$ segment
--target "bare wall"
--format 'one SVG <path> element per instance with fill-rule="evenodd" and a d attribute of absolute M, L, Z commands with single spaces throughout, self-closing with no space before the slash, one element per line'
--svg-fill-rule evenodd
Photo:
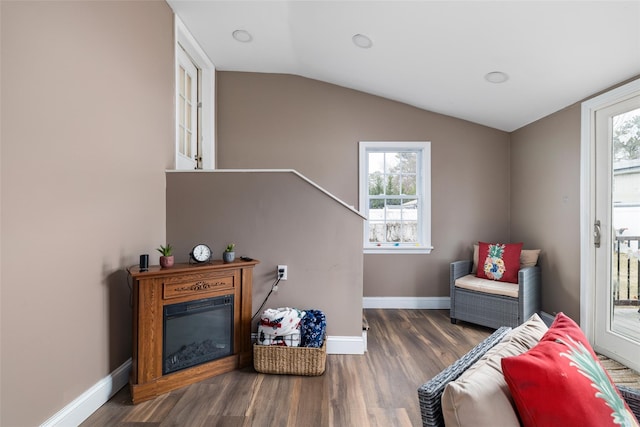
<path fill-rule="evenodd" d="M 580 128 L 580 104 L 576 104 L 513 132 L 511 136 L 511 235 L 514 240 L 527 242 L 530 247 L 542 249 L 539 262 L 542 272 L 542 309 L 550 313 L 562 311 L 574 319 L 579 319 L 580 307 Z"/>
<path fill-rule="evenodd" d="M 289 306 L 304 309 L 320 309 L 327 315 L 327 333 L 331 336 L 361 336 L 362 320 L 362 286 L 363 264 L 361 251 L 362 217 L 326 195 L 292 172 L 167 172 L 167 238 L 175 248 L 176 261 L 187 262 L 190 251 L 196 243 L 206 243 L 212 248 L 214 259 L 221 259 L 222 252 L 228 243 L 236 243 L 236 256 L 246 255 L 259 260 L 260 264 L 255 267 L 253 285 L 253 313 L 257 312 L 276 279 L 276 268 L 278 264 L 288 265 L 288 280 L 280 282 L 277 292 L 273 292 L 264 308 Z"/>
<path fill-rule="evenodd" d="M 449 264 L 452 260 L 471 257 L 470 247 L 473 241 L 509 239 L 509 183 L 510 170 L 509 135 L 504 132 L 450 117 L 433 113 L 375 96 L 306 78 L 288 75 L 229 72 L 217 72 L 217 155 L 219 168 L 291 168 L 297 170 L 351 205 L 358 205 L 358 141 L 428 140 L 432 142 L 432 233 L 435 250 L 429 255 L 364 255 L 364 296 L 436 297 L 448 295 Z"/>
<path fill-rule="evenodd" d="M 173 164 L 173 120 L 173 15 L 165 2 L 60 2 L 1 2 L 2 99 L 1 148 L 2 257 L 1 262 L 1 322 L 2 406 L 0 424 L 4 426 L 38 426 L 131 357 L 131 311 L 124 267 L 136 263 L 140 253 L 149 253 L 157 264 L 157 256 L 152 249 L 165 241 L 165 169 Z"/>

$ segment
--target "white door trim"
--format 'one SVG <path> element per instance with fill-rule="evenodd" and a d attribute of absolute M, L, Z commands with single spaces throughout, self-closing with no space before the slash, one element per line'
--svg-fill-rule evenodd
<path fill-rule="evenodd" d="M 213 63 L 204 52 L 195 39 L 177 15 L 174 15 L 175 37 L 175 57 L 177 62 L 178 51 L 181 47 L 185 50 L 201 72 L 201 103 L 202 101 L 201 114 L 202 119 L 201 128 L 201 142 L 203 162 L 203 169 L 216 169 L 215 148 L 215 67 Z M 175 167 L 177 167 L 177 157 Z"/>
<path fill-rule="evenodd" d="M 580 319 L 581 327 L 590 342 L 594 343 L 595 333 L 595 266 L 593 262 L 595 255 L 593 225 L 596 219 L 595 205 L 594 201 L 595 195 L 595 117 L 596 111 L 635 95 L 640 89 L 640 79 L 638 79 L 586 101 L 582 103 L 581 120 L 581 166 L 580 239 L 581 254 L 580 259 L 580 273 L 581 281 L 580 296 L 581 300 L 580 309 Z M 605 232 L 611 232 L 609 227 Z"/>

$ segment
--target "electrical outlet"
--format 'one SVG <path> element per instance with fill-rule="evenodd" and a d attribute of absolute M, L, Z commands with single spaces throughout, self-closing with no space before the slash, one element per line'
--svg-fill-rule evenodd
<path fill-rule="evenodd" d="M 287 280 L 287 279 L 288 272 L 287 265 L 278 265 L 277 268 L 277 273 L 280 280 Z"/>

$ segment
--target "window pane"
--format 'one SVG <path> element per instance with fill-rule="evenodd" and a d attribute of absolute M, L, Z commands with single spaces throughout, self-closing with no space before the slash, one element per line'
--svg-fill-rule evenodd
<path fill-rule="evenodd" d="M 384 200 L 378 199 L 370 199 L 369 212 L 369 242 L 384 242 L 384 221 L 385 215 L 384 204 Z"/>
<path fill-rule="evenodd" d="M 614 161 L 640 160 L 640 109 L 635 109 L 619 115 L 612 117 L 613 125 L 613 149 Z"/>
<path fill-rule="evenodd" d="M 408 210 L 416 210 L 417 208 L 417 199 L 415 198 L 404 198 L 403 200 L 402 198 L 402 203 L 403 209 Z"/>
<path fill-rule="evenodd" d="M 190 103 L 186 103 L 185 110 L 185 116 L 184 123 L 185 121 L 185 126 L 188 130 L 192 131 L 194 129 L 191 129 L 192 125 L 192 108 Z"/>
<path fill-rule="evenodd" d="M 384 184 L 383 173 L 377 171 L 372 174 L 369 174 L 369 181 L 368 185 L 369 191 L 369 195 L 380 195 L 384 194 Z"/>
<path fill-rule="evenodd" d="M 416 173 L 417 152 L 403 152 L 399 154 L 400 170 L 403 174 L 412 173 Z"/>
<path fill-rule="evenodd" d="M 418 237 L 417 222 L 418 218 L 417 199 L 405 199 L 402 200 L 402 222 L 403 226 L 402 235 L 402 241 L 407 242 L 414 243 L 418 242 Z"/>
<path fill-rule="evenodd" d="M 414 175 L 403 175 L 402 178 L 401 194 L 406 195 L 416 195 L 416 176 Z"/>
<path fill-rule="evenodd" d="M 384 223 L 369 223 L 369 242 L 374 243 L 380 243 L 384 242 Z"/>
<path fill-rule="evenodd" d="M 180 126 L 179 139 L 179 151 L 181 154 L 185 154 L 185 146 L 184 127 L 182 126 Z"/>
<path fill-rule="evenodd" d="M 179 102 L 179 125 L 183 127 L 187 126 L 186 125 L 185 120 L 185 102 L 184 98 L 180 97 Z"/>
<path fill-rule="evenodd" d="M 378 172 L 382 174 L 384 171 L 384 153 L 378 152 L 368 152 L 368 173 L 371 174 Z"/>
<path fill-rule="evenodd" d="M 403 226 L 402 241 L 406 243 L 418 243 L 417 236 L 417 221 L 404 221 Z"/>
<path fill-rule="evenodd" d="M 191 90 L 192 80 L 190 75 L 188 73 L 186 76 L 186 81 L 185 98 L 190 102 L 192 102 L 192 94 Z"/>
<path fill-rule="evenodd" d="M 384 207 L 384 199 L 370 199 L 369 202 L 369 209 L 370 211 L 373 209 L 383 209 Z M 371 211 L 370 214 L 369 216 L 371 216 Z"/>
<path fill-rule="evenodd" d="M 384 159 L 385 173 L 390 174 L 388 173 L 393 173 L 398 171 L 399 161 L 398 152 L 388 152 L 384 154 Z"/>
<path fill-rule="evenodd" d="M 399 175 L 387 175 L 385 194 L 390 195 L 400 195 L 400 179 Z"/>
<path fill-rule="evenodd" d="M 185 77 L 185 72 L 184 68 L 180 67 L 179 84 L 179 95 L 180 93 L 181 97 L 184 97 L 185 93 L 184 91 Z"/>

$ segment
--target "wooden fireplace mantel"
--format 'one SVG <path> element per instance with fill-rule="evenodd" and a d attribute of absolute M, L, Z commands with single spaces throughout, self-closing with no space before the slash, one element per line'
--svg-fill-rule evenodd
<path fill-rule="evenodd" d="M 131 397 L 134 404 L 154 398 L 161 394 L 225 372 L 248 366 L 252 363 L 251 335 L 252 285 L 253 268 L 259 261 L 244 261 L 238 260 L 231 263 L 216 261 L 205 264 L 176 264 L 172 267 L 164 269 L 159 266 L 150 266 L 148 271 L 142 271 L 137 267 L 130 268 L 129 272 L 132 278 L 133 308 L 133 334 L 132 367 L 130 378 Z M 173 304 L 220 296 L 234 294 L 234 324 L 233 351 L 231 355 L 164 375 L 162 371 L 163 355 L 163 309 L 165 305 Z"/>

